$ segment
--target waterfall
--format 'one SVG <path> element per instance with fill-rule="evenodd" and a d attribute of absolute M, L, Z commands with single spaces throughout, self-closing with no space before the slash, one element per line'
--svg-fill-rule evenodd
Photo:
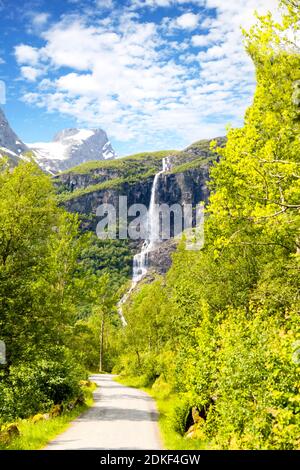
<path fill-rule="evenodd" d="M 144 243 L 140 252 L 134 256 L 133 261 L 133 273 L 132 282 L 136 284 L 138 282 L 142 279 L 147 272 L 148 266 L 149 253 L 154 247 L 156 242 L 159 237 L 158 228 L 159 224 L 158 213 L 156 201 L 157 187 L 159 178 L 163 171 L 160 171 L 155 175 L 151 191 L 151 195 L 149 207 L 147 215 L 147 238 Z"/>
<path fill-rule="evenodd" d="M 162 170 L 155 174 L 151 190 L 150 202 L 147 214 L 147 238 L 143 243 L 141 251 L 134 256 L 133 261 L 133 270 L 132 281 L 130 289 L 123 297 L 118 304 L 118 312 L 123 326 L 127 325 L 126 319 L 124 317 L 122 309 L 122 305 L 127 301 L 131 293 L 137 284 L 147 273 L 149 265 L 149 253 L 154 249 L 159 238 L 159 217 L 158 204 L 156 204 L 157 198 L 157 189 L 160 176 L 163 173 L 170 170 L 171 166 L 169 156 L 163 159 Z"/>

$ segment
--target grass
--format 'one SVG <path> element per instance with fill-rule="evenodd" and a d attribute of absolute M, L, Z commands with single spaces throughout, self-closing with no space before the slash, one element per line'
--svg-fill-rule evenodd
<path fill-rule="evenodd" d="M 44 448 L 48 442 L 55 438 L 59 434 L 63 432 L 68 428 L 72 421 L 78 417 L 82 413 L 92 406 L 93 402 L 93 397 L 92 392 L 96 389 L 95 383 L 92 387 L 85 388 L 84 392 L 85 394 L 85 404 L 78 406 L 71 411 L 66 412 L 59 416 L 48 420 L 38 421 L 37 423 L 33 423 L 30 419 L 26 420 L 21 420 L 16 423 L 20 432 L 20 436 L 15 438 L 7 445 L 0 445 L 0 450 L 38 450 Z"/>
<path fill-rule="evenodd" d="M 67 174 L 71 173 L 76 174 L 86 174 L 92 172 L 96 170 L 109 169 L 121 170 L 127 167 L 135 166 L 143 162 L 147 162 L 155 160 L 160 161 L 165 157 L 178 152 L 174 150 L 164 150 L 166 151 L 150 152 L 145 152 L 132 155 L 125 157 L 112 160 L 89 161 L 65 171 L 61 174 Z"/>
<path fill-rule="evenodd" d="M 212 162 L 216 160 L 216 157 L 211 156 L 213 157 L 201 158 L 203 157 L 197 157 L 199 158 L 192 160 L 194 161 L 189 161 L 176 166 L 172 168 L 171 172 L 172 174 L 183 173 L 193 169 L 197 169 L 202 167 L 206 165 L 210 165 Z"/>
<path fill-rule="evenodd" d="M 183 436 L 174 430 L 171 418 L 175 403 L 178 399 L 177 395 L 161 388 L 144 387 L 144 377 L 122 377 L 118 376 L 115 380 L 123 385 L 141 389 L 150 395 L 155 400 L 159 414 L 159 418 L 158 422 L 164 448 L 170 450 L 200 450 L 206 448 L 206 443 L 198 440 L 187 439 Z"/>
<path fill-rule="evenodd" d="M 193 149 L 199 149 L 203 151 L 209 151 L 211 150 L 210 146 L 212 141 L 216 141 L 217 145 L 220 146 L 224 146 L 226 142 L 226 137 L 222 137 L 217 137 L 213 139 L 203 139 L 195 142 L 188 147 L 187 148 L 186 150 Z"/>
<path fill-rule="evenodd" d="M 126 180 L 122 178 L 115 178 L 101 183 L 90 185 L 85 188 L 80 188 L 72 192 L 65 192 L 58 195 L 57 198 L 58 202 L 66 202 L 70 200 L 76 199 L 87 194 L 99 191 L 110 189 L 120 189 L 122 185 Z"/>

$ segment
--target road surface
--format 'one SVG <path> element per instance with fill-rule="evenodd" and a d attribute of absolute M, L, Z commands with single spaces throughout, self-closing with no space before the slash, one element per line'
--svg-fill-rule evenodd
<path fill-rule="evenodd" d="M 74 421 L 68 429 L 47 445 L 46 450 L 105 450 L 120 449 L 129 450 L 140 449 L 145 450 L 162 449 L 157 423 L 158 416 L 154 402 L 145 392 L 118 384 L 113 380 L 114 376 L 107 374 L 92 375 L 91 380 L 97 383 L 98 387 L 94 393 L 94 405 Z"/>

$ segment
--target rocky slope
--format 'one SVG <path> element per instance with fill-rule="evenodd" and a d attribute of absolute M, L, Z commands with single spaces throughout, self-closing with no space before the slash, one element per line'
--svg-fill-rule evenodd
<path fill-rule="evenodd" d="M 9 123 L 4 113 L 0 107 L 0 156 L 6 156 L 9 160 L 12 165 L 16 165 L 19 161 L 23 153 L 29 151 L 28 147 L 24 144 L 11 128 Z"/>
<path fill-rule="evenodd" d="M 170 156 L 171 167 L 169 171 L 161 175 L 158 188 L 159 199 L 156 203 L 177 204 L 190 203 L 194 206 L 201 201 L 207 201 L 209 194 L 208 184 L 210 166 L 219 158 L 210 149 L 210 140 L 197 142 L 181 152 L 171 151 L 141 154 L 111 161 L 86 163 L 61 174 L 55 178 L 60 202 L 68 211 L 79 213 L 81 218 L 84 229 L 95 231 L 99 220 L 96 216 L 97 207 L 103 203 L 111 203 L 118 210 L 119 195 L 127 196 L 129 206 L 135 203 L 143 204 L 149 207 L 152 185 L 154 176 L 162 167 L 162 158 Z M 170 265 L 170 256 L 176 245 L 172 241 L 160 246 L 156 252 L 151 255 L 151 263 L 156 272 L 166 272 Z M 133 253 L 139 249 L 140 243 L 132 243 Z M 218 144 L 222 147 L 225 143 L 225 138 L 218 138 Z"/>
<path fill-rule="evenodd" d="M 210 140 L 197 142 L 181 152 L 176 151 L 150 152 L 104 162 L 89 162 L 62 173 L 54 178 L 61 203 L 70 211 L 88 215 L 95 214 L 97 206 L 102 202 L 115 202 L 119 195 L 128 196 L 128 204 L 139 203 L 149 206 L 151 190 L 154 176 L 162 167 L 162 159 L 169 155 L 171 163 L 171 169 L 162 175 L 159 182 L 159 188 L 160 202 L 171 204 L 189 202 L 194 205 L 201 201 L 207 201 L 209 194 L 208 190 L 209 168 L 218 157 L 210 149 Z M 218 145 L 222 146 L 225 142 L 225 138 L 218 138 Z"/>

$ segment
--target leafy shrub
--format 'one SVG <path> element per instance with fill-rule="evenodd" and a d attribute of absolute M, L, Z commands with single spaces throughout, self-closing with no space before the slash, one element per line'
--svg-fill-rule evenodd
<path fill-rule="evenodd" d="M 191 411 L 191 407 L 190 400 L 186 396 L 182 395 L 178 400 L 174 407 L 172 411 L 171 418 L 171 423 L 174 430 L 183 436 L 187 429 L 193 422 L 189 423 L 189 419 Z"/>
<path fill-rule="evenodd" d="M 158 396 L 163 399 L 169 397 L 172 391 L 172 386 L 168 383 L 165 380 L 163 376 L 161 376 L 157 378 L 152 386 L 152 390 L 155 394 L 155 396 Z"/>
<path fill-rule="evenodd" d="M 0 385 L 0 397 L 2 412 L 2 421 L 12 420 L 18 418 L 25 418 L 36 413 L 48 411 L 54 404 L 58 404 L 69 401 L 79 396 L 81 393 L 79 382 L 83 375 L 83 371 L 78 367 L 64 350 L 60 350 L 58 356 L 53 359 L 36 358 L 32 363 L 24 363 L 16 365 L 10 367 L 8 376 Z"/>

